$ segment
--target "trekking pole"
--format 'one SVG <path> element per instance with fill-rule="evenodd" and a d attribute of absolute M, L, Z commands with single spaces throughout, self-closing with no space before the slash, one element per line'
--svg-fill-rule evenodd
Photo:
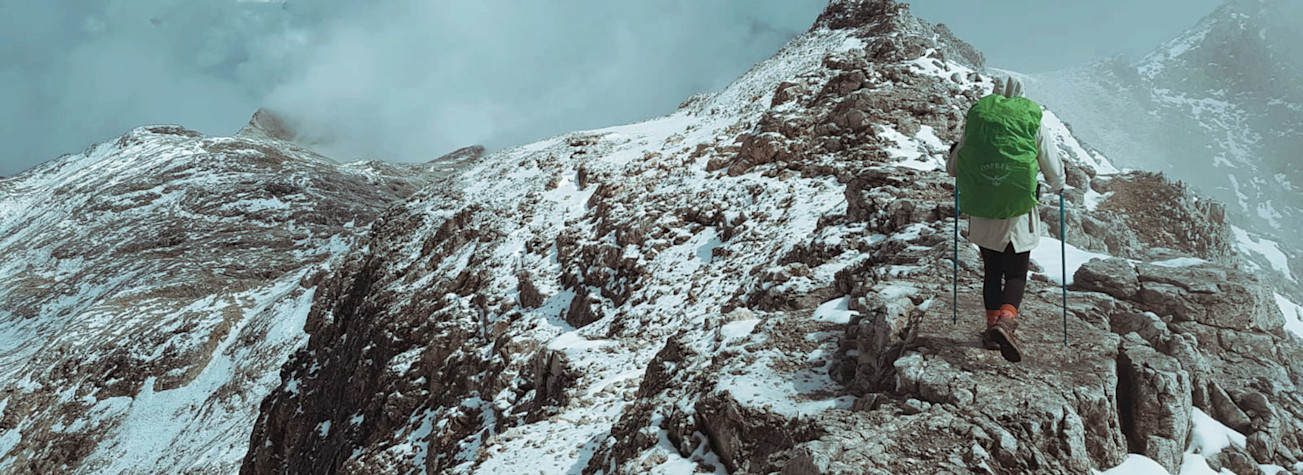
<path fill-rule="evenodd" d="M 954 232 L 953 263 L 954 267 L 953 290 L 952 292 L 953 298 L 952 306 L 953 310 L 952 324 L 957 324 L 958 288 L 958 276 L 959 272 L 958 267 L 959 227 L 959 217 L 960 213 L 959 204 L 959 190 L 956 182 L 954 197 L 955 204 L 954 223 Z"/>
<path fill-rule="evenodd" d="M 1061 251 L 1061 264 L 1063 292 L 1063 316 L 1064 342 L 1065 346 L 1069 344 L 1067 322 L 1067 297 L 1068 299 L 1066 284 L 1067 279 L 1066 274 L 1066 216 L 1064 200 L 1064 193 L 1062 189 L 1060 192 L 1060 229 Z"/>

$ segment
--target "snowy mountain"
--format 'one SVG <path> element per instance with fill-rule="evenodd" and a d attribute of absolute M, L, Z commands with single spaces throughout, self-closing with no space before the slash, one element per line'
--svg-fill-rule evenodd
<path fill-rule="evenodd" d="M 1052 110 L 1044 115 L 1050 138 L 1068 160 L 1067 243 L 1044 237 L 1020 320 L 1027 360 L 1015 365 L 980 347 L 980 266 L 976 248 L 961 246 L 957 324 L 951 309 L 953 181 L 942 172 L 942 157 L 960 132 L 964 111 L 993 86 L 980 54 L 943 28 L 922 22 L 891 0 L 834 0 L 809 30 L 720 92 L 688 98 L 674 114 L 635 124 L 578 132 L 490 154 L 471 147 L 414 169 L 376 164 L 336 165 L 294 145 L 270 120 L 230 140 L 138 129 L 125 138 L 4 182 L 3 244 L 26 254 L 3 271 L 14 282 L 31 272 L 51 282 L 68 281 L 63 269 L 129 279 L 118 288 L 87 276 L 58 293 L 15 286 L 0 298 L 36 309 L 4 316 L 4 371 L 16 382 L 0 389 L 0 469 L 23 473 L 98 472 L 388 473 L 1079 473 L 1097 470 L 1303 470 L 1303 310 L 1244 267 L 1224 207 L 1154 173 L 1118 171 L 1103 154 L 1084 147 Z M 195 281 L 165 272 L 214 273 L 182 295 L 137 296 Z M 175 222 L 187 239 L 134 247 Z M 58 248 L 100 241 L 72 265 Z M 237 264 L 261 273 L 224 286 Z M 1071 288 L 1065 322 L 1059 284 L 1066 275 Z M 306 177 L 287 190 L 271 185 L 287 174 Z M 27 209 L 60 209 L 39 221 Z M 46 190 L 80 189 L 60 201 Z M 1044 206 L 1045 221 L 1057 223 L 1058 209 Z M 133 213 L 126 203 L 164 206 Z M 97 202 L 122 203 L 94 215 Z"/>
<path fill-rule="evenodd" d="M 1303 150 L 1303 40 L 1303 33 L 1293 19 L 1303 18 L 1303 5 L 1287 0 L 1231 0 L 1214 11 L 1189 30 L 1133 64 L 1116 59 L 1056 73 L 1029 78 L 1029 86 L 1042 101 L 1065 118 L 1084 141 L 1109 156 L 1121 166 L 1154 170 L 1193 184 L 1208 195 L 1231 205 L 1231 220 L 1245 236 L 1241 251 L 1263 270 L 1278 273 L 1276 278 L 1291 286 L 1303 268 L 1289 268 L 1286 262 L 1303 262 L 1303 249 L 1297 245 L 1298 230 L 1303 226 L 1303 194 L 1298 193 L 1303 179 L 1299 150 Z"/>
<path fill-rule="evenodd" d="M 268 135 L 283 131 L 269 113 L 262 112 L 236 137 L 209 137 L 175 126 L 143 127 L 79 154 L 62 157 L 0 183 L 0 327 L 0 472 L 11 473 L 162 473 L 174 471 L 230 472 L 238 468 L 260 400 L 280 382 L 276 374 L 290 352 L 304 342 L 303 323 L 316 291 L 317 274 L 332 264 L 385 208 L 433 180 L 428 168 L 368 163 L 341 165 Z"/>

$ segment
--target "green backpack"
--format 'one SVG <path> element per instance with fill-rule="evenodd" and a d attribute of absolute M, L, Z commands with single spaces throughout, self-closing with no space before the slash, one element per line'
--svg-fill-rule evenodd
<path fill-rule="evenodd" d="M 968 111 L 963 147 L 959 150 L 956 163 L 956 181 L 960 197 L 960 210 L 971 216 L 998 219 L 1012 218 L 1032 211 L 1039 203 L 1036 195 L 1038 167 L 1036 137 L 1041 124 L 1042 114 L 1039 104 L 1022 97 L 1009 98 L 993 94 L 982 98 Z"/>

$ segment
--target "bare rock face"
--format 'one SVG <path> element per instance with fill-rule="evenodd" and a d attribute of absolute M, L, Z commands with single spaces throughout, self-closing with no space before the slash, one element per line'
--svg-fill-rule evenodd
<path fill-rule="evenodd" d="M 1112 259 L 1085 263 L 1077 275 L 1079 288 L 1099 291 L 1139 285 L 1140 291 L 1118 299 L 1119 309 L 1134 309 L 1128 312 L 1115 312 L 1110 318 L 1111 330 L 1127 336 L 1128 353 L 1143 355 L 1146 371 L 1167 376 L 1136 377 L 1156 381 L 1167 379 L 1158 386 L 1186 388 L 1182 373 L 1188 373 L 1190 402 L 1195 407 L 1247 437 L 1247 446 L 1216 458 L 1229 466 L 1246 460 L 1291 467 L 1299 446 L 1298 430 L 1303 423 L 1296 415 L 1303 414 L 1299 399 L 1291 395 L 1303 378 L 1303 369 L 1296 359 L 1301 350 L 1298 338 L 1282 334 L 1280 311 L 1265 284 L 1249 273 L 1205 264 L 1177 267 L 1142 264 L 1136 266 L 1138 279 L 1114 270 L 1131 264 Z M 1165 441 L 1159 440 L 1155 454 L 1165 458 L 1164 464 L 1180 462 L 1162 454 L 1185 448 L 1180 435 L 1180 411 L 1173 404 L 1182 401 L 1185 390 L 1168 389 L 1172 394 L 1147 407 L 1133 401 L 1133 407 L 1159 416 Z M 1154 351 L 1172 357 L 1155 359 Z M 1131 437 L 1132 444 L 1149 444 Z M 1154 394 L 1154 389 L 1131 392 Z"/>
<path fill-rule="evenodd" d="M 1089 262 L 1078 270 L 1077 286 L 1082 289 L 1102 292 L 1119 299 L 1138 303 L 1141 309 L 1178 322 L 1191 321 L 1204 325 L 1241 331 L 1254 330 L 1269 333 L 1280 333 L 1285 321 L 1270 289 L 1253 275 L 1241 271 L 1206 265 L 1175 267 L 1142 263 L 1134 265 L 1122 259 L 1113 258 Z"/>
<path fill-rule="evenodd" d="M 1183 370 L 1177 360 L 1156 351 L 1137 335 L 1129 334 L 1123 344 L 1119 360 L 1119 407 L 1122 412 L 1123 430 L 1130 442 L 1132 452 L 1144 454 L 1158 462 L 1170 472 L 1179 472 L 1191 427 L 1191 383 L 1189 373 Z"/>

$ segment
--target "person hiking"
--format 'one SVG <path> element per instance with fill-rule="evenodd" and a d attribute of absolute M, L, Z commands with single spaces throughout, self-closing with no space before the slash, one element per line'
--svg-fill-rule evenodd
<path fill-rule="evenodd" d="M 947 172 L 956 179 L 959 210 L 969 216 L 968 240 L 979 246 L 984 266 L 983 298 L 986 310 L 986 328 L 982 334 L 983 346 L 989 349 L 999 349 L 1005 359 L 1015 363 L 1023 358 L 1016 336 L 1018 310 L 1025 291 L 1031 250 L 1038 245 L 1042 226 L 1036 209 L 1038 192 L 1037 173 L 1043 173 L 1051 193 L 1060 193 L 1065 186 L 1063 165 L 1041 122 L 1042 112 L 1038 104 L 1022 96 L 1022 83 L 1010 76 L 1002 82 L 997 78 L 993 93 L 980 99 L 968 112 L 961 140 L 952 147 L 947 162 Z"/>

